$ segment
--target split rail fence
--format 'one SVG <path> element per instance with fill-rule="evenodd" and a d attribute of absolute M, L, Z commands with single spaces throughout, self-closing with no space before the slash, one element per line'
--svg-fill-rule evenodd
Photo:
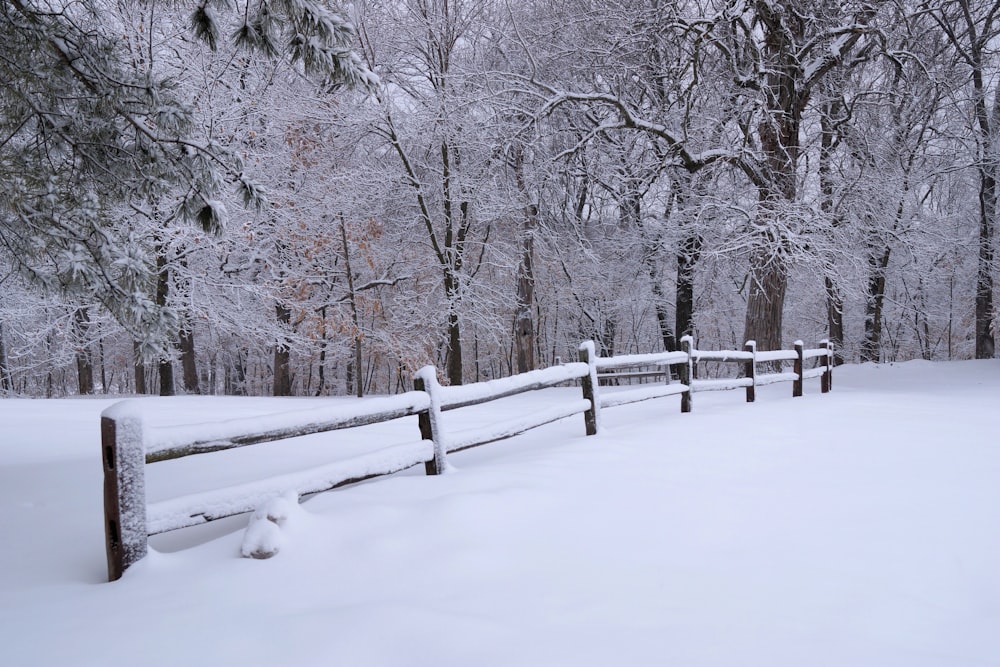
<path fill-rule="evenodd" d="M 746 401 L 755 401 L 755 387 L 790 380 L 794 396 L 801 396 L 805 379 L 820 377 L 823 394 L 831 390 L 833 352 L 826 340 L 816 349 L 805 349 L 799 340 L 792 350 L 758 352 L 752 341 L 739 351 L 707 351 L 694 349 L 690 336 L 683 339 L 680 352 L 599 357 L 591 341 L 580 345 L 580 361 L 472 385 L 440 386 L 434 366 L 423 367 L 414 378 L 414 391 L 351 405 L 292 411 L 283 414 L 181 426 L 156 426 L 143 423 L 141 404 L 127 399 L 104 410 L 101 423 L 106 545 L 109 582 L 120 578 L 128 567 L 147 555 L 147 537 L 256 510 L 273 498 L 292 491 L 303 497 L 424 464 L 427 475 L 441 474 L 447 467 L 448 454 L 508 438 L 563 418 L 583 414 L 587 436 L 598 433 L 601 409 L 680 394 L 682 412 L 692 411 L 692 392 L 746 388 Z M 376 423 L 417 415 L 420 439 L 299 472 L 146 504 L 145 466 L 157 462 Z M 561 401 L 514 420 L 460 433 L 448 432 L 441 413 L 567 383 L 579 383 L 583 394 L 579 399 Z M 732 362 L 742 370 L 733 377 L 722 379 L 696 379 L 696 366 L 703 362 Z M 635 377 L 662 381 L 602 392 L 601 384 Z M 790 361 L 792 370 L 759 372 Z M 804 363 L 815 358 L 817 366 L 807 369 Z"/>

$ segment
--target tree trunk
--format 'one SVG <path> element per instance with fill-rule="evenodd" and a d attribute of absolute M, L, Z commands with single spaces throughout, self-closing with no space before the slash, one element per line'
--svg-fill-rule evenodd
<path fill-rule="evenodd" d="M 535 298 L 534 249 L 534 240 L 538 224 L 538 206 L 534 203 L 530 203 L 530 196 L 524 174 L 524 148 L 519 143 L 513 150 L 513 167 L 517 186 L 526 203 L 523 210 L 521 237 L 521 255 L 517 273 L 516 298 L 516 307 L 514 321 L 514 343 L 517 373 L 524 373 L 536 369 L 536 349 L 537 345 L 534 315 Z"/>
<path fill-rule="evenodd" d="M 637 190 L 628 190 L 620 195 L 619 205 L 622 209 L 622 228 L 634 228 L 640 231 L 643 247 L 643 261 L 650 279 L 651 290 L 653 297 L 655 313 L 663 351 L 677 351 L 677 341 L 671 325 L 669 308 L 663 286 L 663 274 L 659 254 L 660 239 L 656 237 L 650 238 L 649 232 L 643 224 L 642 215 L 642 197 Z"/>
<path fill-rule="evenodd" d="M 864 339 L 861 347 L 860 358 L 861 362 L 879 362 L 881 354 L 882 314 L 884 302 L 886 281 L 885 274 L 891 257 L 891 249 L 886 247 L 880 257 L 872 253 L 869 257 L 869 274 L 864 325 Z"/>
<path fill-rule="evenodd" d="M 532 204 L 526 207 L 521 240 L 521 259 L 518 267 L 515 320 L 514 332 L 517 373 L 522 373 L 536 369 L 536 348 L 535 325 L 533 313 L 535 280 L 533 264 L 534 252 L 534 235 L 537 224 L 538 209 Z"/>
<path fill-rule="evenodd" d="M 828 277 L 825 280 L 825 288 L 827 300 L 828 339 L 833 347 L 834 353 L 833 365 L 838 366 L 844 364 L 844 358 L 841 351 L 844 339 L 844 326 L 843 313 L 844 309 L 843 298 L 832 278 Z"/>
<path fill-rule="evenodd" d="M 682 241 L 677 258 L 677 272 L 675 318 L 676 333 L 678 337 L 693 335 L 694 291 L 694 273 L 696 265 L 700 258 L 702 239 L 698 236 L 689 236 Z"/>
<path fill-rule="evenodd" d="M 74 331 L 77 342 L 75 356 L 77 370 L 78 388 L 79 395 L 90 395 L 94 393 L 94 368 L 92 355 L 87 341 L 87 337 L 90 325 L 89 313 L 86 308 L 77 308 L 73 314 Z"/>
<path fill-rule="evenodd" d="M 0 323 L 0 390 L 9 393 L 13 391 L 13 384 L 9 366 L 5 342 L 4 332 L 2 323 Z"/>
<path fill-rule="evenodd" d="M 168 302 L 170 273 L 166 255 L 166 249 L 161 245 L 157 247 L 156 260 L 157 268 L 156 305 L 161 308 L 165 308 Z M 159 396 L 171 396 L 175 395 L 173 366 L 172 359 L 162 357 L 159 361 Z"/>
<path fill-rule="evenodd" d="M 175 395 L 174 369 L 172 361 L 161 359 L 158 364 L 159 370 L 159 396 L 171 396 Z"/>
<path fill-rule="evenodd" d="M 275 343 L 273 366 L 273 396 L 291 396 L 290 349 L 287 341 L 280 340 Z M 281 326 L 289 326 L 291 319 L 291 309 L 277 301 L 275 307 L 277 320 Z"/>
<path fill-rule="evenodd" d="M 756 341 L 758 350 L 776 350 L 781 349 L 784 299 L 787 287 L 787 270 L 782 260 L 777 257 L 762 259 L 758 256 L 752 266 L 745 324 L 745 337 L 747 341 Z"/>
<path fill-rule="evenodd" d="M 838 129 L 840 125 L 847 117 L 844 113 L 842 100 L 834 99 L 823 103 L 820 120 L 821 135 L 818 170 L 821 197 L 820 208 L 832 231 L 841 225 L 841 219 L 834 211 L 833 155 L 840 140 Z M 842 351 L 844 336 L 844 325 L 843 318 L 844 306 L 842 294 L 832 275 L 828 274 L 824 279 L 826 298 L 826 309 L 828 332 L 828 339 L 834 351 L 833 365 L 838 366 L 844 363 Z"/>
<path fill-rule="evenodd" d="M 136 340 L 133 344 L 135 393 L 139 394 L 145 394 L 148 392 L 146 372 L 146 367 L 141 352 L 140 345 Z"/>
<path fill-rule="evenodd" d="M 463 368 L 463 358 L 461 338 L 461 324 L 458 312 L 459 295 L 458 280 L 456 276 L 450 272 L 446 272 L 444 281 L 448 307 L 447 328 L 448 349 L 446 356 L 446 367 L 449 384 L 455 386 L 462 384 L 464 375 Z"/>
<path fill-rule="evenodd" d="M 248 353 L 243 348 L 236 348 L 233 360 L 227 375 L 230 380 L 229 392 L 231 395 L 244 396 L 248 395 L 247 378 L 247 359 Z"/>
<path fill-rule="evenodd" d="M 351 391 L 350 383 L 352 376 L 354 379 L 354 393 L 359 398 L 364 396 L 364 380 L 362 374 L 363 363 L 362 346 L 362 334 L 353 273 L 350 260 L 350 251 L 346 231 L 346 227 L 343 216 L 340 216 L 340 229 L 346 276 L 348 284 L 348 294 L 352 317 L 353 331 L 352 342 L 353 360 L 348 369 L 347 377 L 348 383 L 347 391 Z M 353 367 L 354 371 L 349 370 Z"/>
<path fill-rule="evenodd" d="M 184 385 L 186 393 L 193 394 L 201 394 L 196 363 L 196 351 L 193 332 L 193 328 L 187 327 L 179 331 L 179 347 L 181 354 L 181 359 Z"/>
<path fill-rule="evenodd" d="M 975 354 L 976 359 L 992 359 L 995 353 L 995 341 L 992 329 L 992 323 L 994 315 L 993 298 L 993 229 L 997 205 L 997 191 L 996 168 L 993 162 L 988 159 L 980 167 L 980 198 L 979 244 L 975 304 L 975 333 L 976 337 Z M 991 155 L 992 151 L 988 151 L 987 156 Z"/>
<path fill-rule="evenodd" d="M 326 321 L 327 315 L 327 304 L 320 307 L 319 312 L 322 324 L 322 339 L 321 337 L 318 365 L 318 385 L 314 395 L 317 397 L 321 396 L 325 392 L 326 382 L 326 376 L 327 338 L 327 325 Z"/>

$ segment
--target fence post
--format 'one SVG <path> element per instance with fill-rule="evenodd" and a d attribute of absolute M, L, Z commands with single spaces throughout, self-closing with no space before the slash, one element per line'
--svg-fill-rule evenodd
<path fill-rule="evenodd" d="M 447 451 L 442 435 L 440 421 L 441 417 L 440 386 L 437 380 L 437 372 L 434 366 L 429 365 L 420 369 L 414 377 L 414 389 L 428 394 L 430 405 L 427 411 L 418 413 L 418 423 L 422 439 L 433 441 L 433 458 L 425 463 L 425 474 L 430 475 L 438 475 L 444 473 L 447 468 Z"/>
<path fill-rule="evenodd" d="M 746 387 L 746 402 L 755 402 L 756 364 L 756 341 L 751 340 L 746 342 L 743 350 L 752 354 L 752 358 L 745 363 L 745 375 L 751 380 L 751 384 Z"/>
<path fill-rule="evenodd" d="M 595 346 L 593 341 L 584 341 L 579 348 L 579 360 L 589 366 L 589 373 L 581 379 L 583 398 L 590 401 L 592 407 L 584 413 L 586 433 L 588 436 L 597 434 L 600 418 L 600 405 L 597 372 Z"/>
<path fill-rule="evenodd" d="M 684 335 L 681 340 L 681 349 L 687 356 L 687 360 L 680 365 L 680 382 L 688 387 L 686 391 L 681 394 L 681 413 L 687 413 L 692 411 L 692 389 L 691 385 L 693 376 L 692 368 L 693 362 L 693 338 L 689 335 Z"/>
<path fill-rule="evenodd" d="M 146 504 L 144 482 L 145 453 L 141 418 L 127 400 L 105 409 L 101 417 L 102 457 L 104 472 L 104 509 L 108 581 L 120 580 L 126 569 L 144 557 L 147 552 Z"/>
<path fill-rule="evenodd" d="M 798 376 L 793 382 L 793 397 L 801 397 L 803 394 L 803 379 L 804 345 L 801 340 L 797 340 L 793 343 L 796 354 L 793 367 L 793 371 Z"/>
<path fill-rule="evenodd" d="M 833 347 L 828 339 L 820 340 L 820 348 L 826 350 L 826 354 L 824 357 L 824 372 L 821 377 L 821 393 L 828 393 L 832 388 L 832 361 L 834 352 Z"/>

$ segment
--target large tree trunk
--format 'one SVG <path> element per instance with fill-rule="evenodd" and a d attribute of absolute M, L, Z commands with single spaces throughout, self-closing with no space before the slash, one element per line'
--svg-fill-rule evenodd
<path fill-rule="evenodd" d="M 161 308 L 166 307 L 169 295 L 169 268 L 164 248 L 160 245 L 157 249 L 156 261 L 157 269 L 156 305 Z M 171 396 L 175 394 L 174 372 L 172 360 L 166 357 L 159 359 L 159 396 Z"/>
<path fill-rule="evenodd" d="M 787 270 L 783 262 L 778 258 L 761 259 L 757 256 L 752 267 L 745 324 L 745 339 L 756 341 L 758 350 L 781 350 L 784 299 L 787 287 Z"/>
<path fill-rule="evenodd" d="M 533 238 L 530 232 L 526 232 L 522 242 L 522 256 L 518 271 L 515 318 L 514 329 L 515 337 L 516 373 L 522 373 L 536 369 L 536 343 L 534 319 L 533 315 L 534 303 Z"/>
<path fill-rule="evenodd" d="M 992 359 L 995 354 L 995 341 L 992 328 L 994 314 L 993 297 L 993 259 L 994 255 L 993 242 L 993 232 L 997 209 L 997 156 L 992 135 L 1000 125 L 1000 87 L 995 94 L 992 117 L 986 122 L 981 121 L 984 134 L 983 141 L 985 145 L 984 158 L 980 166 L 980 191 L 979 195 L 980 209 L 979 232 L 978 240 L 979 244 L 975 304 L 975 331 L 976 337 L 975 358 L 980 359 Z M 979 112 L 985 116 L 985 103 Z"/>
<path fill-rule="evenodd" d="M 864 325 L 864 339 L 861 347 L 860 358 L 861 362 L 879 362 L 881 353 L 882 317 L 885 295 L 886 279 L 885 275 L 891 256 L 891 249 L 886 247 L 880 256 L 872 252 L 869 256 L 869 276 L 866 299 L 866 307 Z"/>
<path fill-rule="evenodd" d="M 977 359 L 992 359 L 995 353 L 995 342 L 992 329 L 993 311 L 993 222 L 996 206 L 996 180 L 991 166 L 987 166 L 983 175 L 980 195 L 981 209 L 979 231 L 979 251 L 976 286 L 975 313 L 976 344 L 975 355 Z"/>
<path fill-rule="evenodd" d="M 146 371 L 146 367 L 141 352 L 140 344 L 136 341 L 133 342 L 133 363 L 135 387 L 136 394 L 144 394 L 148 393 Z"/>
<path fill-rule="evenodd" d="M 662 345 L 664 351 L 674 351 L 678 349 L 677 342 L 670 320 L 670 311 L 663 285 L 663 272 L 660 259 L 660 238 L 650 237 L 649 232 L 643 224 L 642 215 L 642 196 L 638 191 L 630 190 L 621 194 L 619 204 L 622 209 L 622 227 L 639 229 L 642 238 L 643 248 L 643 259 L 650 281 L 654 304 L 654 308 Z"/>
<path fill-rule="evenodd" d="M 194 341 L 193 328 L 189 326 L 182 329 L 179 333 L 179 347 L 181 354 L 181 359 L 184 385 L 186 393 L 193 394 L 201 394 L 196 363 L 196 349 Z"/>
<path fill-rule="evenodd" d="M 75 356 L 77 370 L 78 388 L 79 395 L 89 395 L 95 392 L 94 378 L 94 370 L 93 359 L 87 339 L 90 324 L 89 311 L 85 308 L 77 308 L 73 314 L 74 332 L 77 342 Z"/>
<path fill-rule="evenodd" d="M 360 398 L 364 396 L 363 358 L 362 349 L 362 335 L 360 318 L 357 306 L 357 295 L 355 289 L 354 277 L 350 259 L 350 250 L 347 237 L 344 218 L 340 215 L 340 229 L 346 276 L 348 284 L 348 294 L 352 317 L 353 331 L 353 339 L 352 343 L 353 359 L 349 365 L 347 375 L 348 393 L 352 391 L 351 382 L 353 377 L 354 391 L 355 395 Z M 325 319 L 325 305 L 323 311 Z M 325 357 L 325 343 L 323 353 Z"/>
<path fill-rule="evenodd" d="M 534 239 L 538 224 L 538 206 L 532 202 L 524 206 L 521 235 L 521 255 L 517 275 L 516 308 L 514 320 L 514 342 L 516 361 L 516 373 L 522 373 L 536 369 L 536 338 L 534 314 L 534 292 L 535 286 L 534 263 Z M 515 173 L 518 186 L 523 196 L 529 197 L 523 171 L 523 150 L 518 150 L 515 156 Z"/>
<path fill-rule="evenodd" d="M 785 205 L 795 202 L 797 193 L 797 161 L 799 153 L 799 132 L 802 110 L 809 95 L 808 88 L 800 89 L 800 66 L 795 53 L 796 45 L 802 43 L 804 26 L 801 18 L 783 3 L 774 6 L 760 2 L 758 11 L 766 9 L 767 13 L 762 14 L 764 33 L 764 62 L 769 68 L 766 77 L 765 113 L 758 126 L 759 145 L 763 156 L 763 178 L 758 184 L 759 207 L 754 231 L 756 248 L 751 255 L 750 280 L 744 335 L 745 340 L 755 340 L 759 350 L 775 350 L 781 347 L 784 303 L 788 277 L 785 255 L 785 240 L 781 218 Z"/>
<path fill-rule="evenodd" d="M 840 226 L 841 220 L 834 210 L 833 154 L 840 141 L 838 128 L 845 119 L 842 100 L 834 99 L 823 103 L 820 120 L 821 133 L 818 172 L 821 197 L 820 208 L 832 230 Z M 845 363 L 842 351 L 844 336 L 844 306 L 842 294 L 833 277 L 829 273 L 824 279 L 828 337 L 834 351 L 833 364 L 838 365 Z M 832 267 L 827 270 L 833 271 Z"/>
<path fill-rule="evenodd" d="M 291 396 L 290 349 L 287 341 L 279 340 L 274 347 L 273 372 L 273 396 Z M 286 326 L 290 324 L 291 318 L 291 309 L 278 301 L 275 305 L 277 321 L 282 325 Z"/>
<path fill-rule="evenodd" d="M 675 314 L 676 330 L 677 336 L 681 337 L 693 335 L 694 329 L 693 323 L 694 305 L 694 276 L 695 268 L 700 258 L 702 239 L 698 236 L 688 236 L 681 243 L 677 258 L 677 276 Z"/>

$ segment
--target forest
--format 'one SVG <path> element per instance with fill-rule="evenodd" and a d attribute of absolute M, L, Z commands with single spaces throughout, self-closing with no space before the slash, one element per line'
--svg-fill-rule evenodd
<path fill-rule="evenodd" d="M 994 358 L 994 247 L 1000 138 L 1000 0 L 356 0 L 4 0 L 0 16 L 0 395 L 42 397 L 95 394 L 362 395 L 410 390 L 416 369 L 434 363 L 452 386 L 574 361 L 581 341 L 594 340 L 601 355 L 674 350 L 686 334 L 702 349 L 739 349 L 750 339 L 763 351 L 829 338 L 841 363 Z"/>

